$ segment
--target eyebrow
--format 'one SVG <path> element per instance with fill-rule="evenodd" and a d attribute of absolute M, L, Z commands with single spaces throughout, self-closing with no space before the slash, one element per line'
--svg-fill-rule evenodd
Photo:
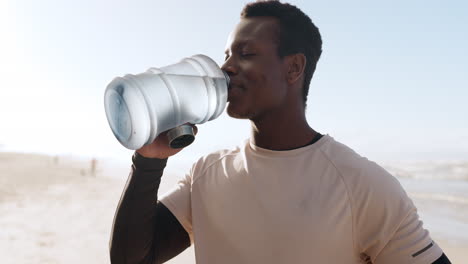
<path fill-rule="evenodd" d="M 249 44 L 253 45 L 254 41 L 249 39 L 245 40 L 243 40 L 236 43 L 234 43 L 233 47 L 231 49 L 235 50 L 236 49 L 241 49 L 247 45 Z M 226 49 L 224 53 L 227 55 L 228 55 L 229 51 L 229 49 Z"/>

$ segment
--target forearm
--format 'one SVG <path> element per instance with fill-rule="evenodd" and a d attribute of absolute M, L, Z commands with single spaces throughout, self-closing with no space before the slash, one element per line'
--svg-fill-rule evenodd
<path fill-rule="evenodd" d="M 449 260 L 445 254 L 444 252 L 440 258 L 439 258 L 434 262 L 431 264 L 451 264 L 450 260 Z"/>
<path fill-rule="evenodd" d="M 121 198 L 119 202 L 114 220 L 110 245 L 110 254 L 112 263 L 153 263 L 155 259 L 155 255 L 154 246 L 157 194 L 160 182 L 167 160 L 152 159 L 148 159 L 136 154 L 133 157 L 133 163 L 131 172 Z"/>

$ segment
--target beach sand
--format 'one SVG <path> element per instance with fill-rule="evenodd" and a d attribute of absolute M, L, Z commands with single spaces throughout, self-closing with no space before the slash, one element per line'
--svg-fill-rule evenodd
<path fill-rule="evenodd" d="M 0 262 L 4 264 L 39 263 L 109 263 L 108 244 L 113 216 L 127 177 L 129 164 L 116 168 L 98 160 L 94 174 L 90 160 L 77 160 L 69 158 L 29 154 L 7 153 L 0 153 Z M 468 255 L 468 233 L 457 235 L 445 231 L 443 226 L 433 232 L 433 238 L 445 251 L 453 263 L 467 263 Z M 169 262 L 173 264 L 186 263 L 195 263 L 193 246 Z M 432 214 L 431 201 L 417 196 L 414 203 L 421 205 L 420 213 L 429 218 Z M 165 191 L 178 179 L 173 175 L 165 175 L 166 180 L 161 186 L 160 194 Z M 441 217 L 435 222 L 428 221 L 429 226 L 450 225 L 451 221 Z M 462 217 L 458 220 L 468 226 L 468 220 Z M 414 192 L 416 196 L 421 193 Z"/>

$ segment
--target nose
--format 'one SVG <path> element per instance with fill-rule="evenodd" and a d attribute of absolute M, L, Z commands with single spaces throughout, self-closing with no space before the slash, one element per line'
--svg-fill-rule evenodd
<path fill-rule="evenodd" d="M 226 72 L 229 76 L 230 77 L 237 74 L 238 71 L 236 66 L 235 66 L 231 56 L 223 63 L 223 65 L 221 67 L 222 70 Z"/>

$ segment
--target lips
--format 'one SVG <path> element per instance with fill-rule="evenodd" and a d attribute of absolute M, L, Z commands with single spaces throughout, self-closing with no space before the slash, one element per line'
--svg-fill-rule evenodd
<path fill-rule="evenodd" d="M 238 85 L 234 84 L 231 83 L 228 88 L 228 101 L 230 101 L 235 98 L 240 96 L 244 91 L 245 89 L 242 87 Z"/>
<path fill-rule="evenodd" d="M 241 83 L 235 80 L 234 80 L 231 78 L 228 88 L 228 90 L 234 89 L 234 90 L 236 89 L 245 90 Z"/>

